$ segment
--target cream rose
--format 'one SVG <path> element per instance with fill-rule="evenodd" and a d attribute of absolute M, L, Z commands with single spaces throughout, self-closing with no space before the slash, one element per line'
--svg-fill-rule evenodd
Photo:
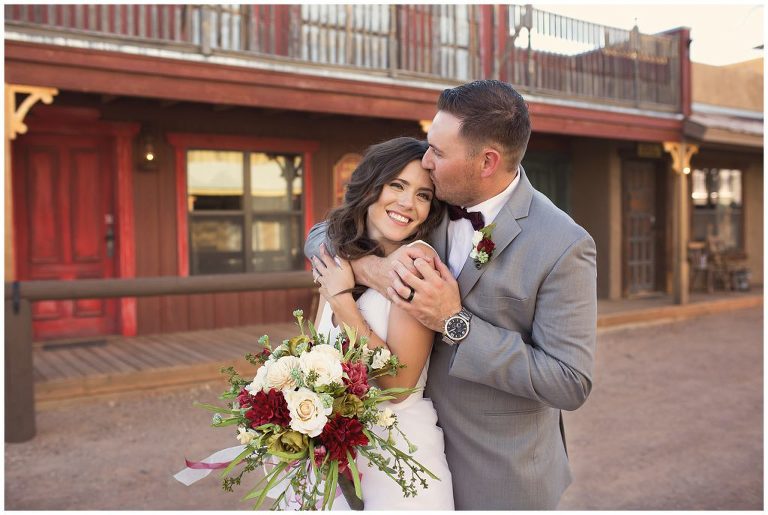
<path fill-rule="evenodd" d="M 296 382 L 292 375 L 293 370 L 299 369 L 300 358 L 292 356 L 285 356 L 280 358 L 275 362 L 269 365 L 264 380 L 264 390 L 274 389 L 279 390 L 292 389 L 297 386 Z"/>
<path fill-rule="evenodd" d="M 291 418 L 290 427 L 294 430 L 312 437 L 319 436 L 328 420 L 328 415 L 332 414 L 332 407 L 325 408 L 319 395 L 306 388 L 301 388 L 296 391 L 288 390 L 284 390 L 283 393 L 287 403 Z"/>
<path fill-rule="evenodd" d="M 269 363 L 264 363 L 257 371 L 256 375 L 251 383 L 244 388 L 253 395 L 263 390 L 267 371 L 270 365 Z"/>
<path fill-rule="evenodd" d="M 390 351 L 386 348 L 382 347 L 381 350 L 376 353 L 373 359 L 371 366 L 374 369 L 378 369 L 384 367 L 389 359 L 390 359 L 391 355 Z"/>
<path fill-rule="evenodd" d="M 340 361 L 341 361 L 343 356 L 339 350 L 329 344 L 322 344 L 313 346 L 311 352 L 319 352 L 327 354 L 332 357 Z"/>
<path fill-rule="evenodd" d="M 320 345 L 301 355 L 300 359 L 300 367 L 306 378 L 313 370 L 319 376 L 314 384 L 319 386 L 330 384 L 334 382 L 341 384 L 343 371 L 339 357 L 324 349 L 316 350 L 317 348 L 325 345 Z"/>

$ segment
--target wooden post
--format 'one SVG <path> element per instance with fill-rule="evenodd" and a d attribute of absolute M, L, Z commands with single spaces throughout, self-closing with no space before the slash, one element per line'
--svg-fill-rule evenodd
<path fill-rule="evenodd" d="M 673 284 L 673 290 L 674 302 L 681 305 L 689 303 L 689 266 L 688 261 L 689 225 L 690 221 L 689 210 L 690 201 L 688 190 L 688 176 L 690 172 L 690 160 L 692 155 L 698 151 L 698 146 L 684 142 L 664 142 L 664 148 L 673 158 L 672 169 L 675 174 L 673 220 L 673 261 L 674 265 Z"/>
<path fill-rule="evenodd" d="M 12 171 L 11 142 L 17 135 L 26 133 L 27 127 L 23 122 L 27 113 L 38 100 L 46 104 L 52 103 L 53 97 L 58 94 L 58 89 L 52 88 L 7 84 L 5 86 L 5 184 L 5 222 L 4 226 L 5 232 L 5 280 L 7 281 L 15 279 L 15 267 L 13 243 L 13 218 Z M 27 94 L 27 96 L 17 108 L 16 103 L 16 93 Z"/>
<path fill-rule="evenodd" d="M 18 298 L 5 302 L 5 442 L 16 443 L 27 441 L 33 438 L 36 432 L 33 371 L 31 303 L 25 299 Z"/>

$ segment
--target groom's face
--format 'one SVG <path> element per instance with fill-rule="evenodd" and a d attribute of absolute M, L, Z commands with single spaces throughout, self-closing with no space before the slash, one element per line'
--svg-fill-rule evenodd
<path fill-rule="evenodd" d="M 466 206 L 474 205 L 478 196 L 478 183 L 476 179 L 476 160 L 470 155 L 470 146 L 460 134 L 461 120 L 453 115 L 444 111 L 439 111 L 434 118 L 427 136 L 429 147 L 422 160 L 422 166 L 430 172 L 430 176 L 435 185 L 435 194 L 439 199 L 455 205 Z"/>

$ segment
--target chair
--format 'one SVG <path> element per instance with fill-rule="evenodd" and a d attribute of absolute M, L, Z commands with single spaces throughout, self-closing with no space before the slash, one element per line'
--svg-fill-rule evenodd
<path fill-rule="evenodd" d="M 732 260 L 725 250 L 722 242 L 716 236 L 709 236 L 707 239 L 707 249 L 709 257 L 710 266 L 712 273 L 712 280 L 715 287 L 720 286 L 723 290 L 730 291 L 732 288 L 732 279 L 731 275 L 733 266 Z"/>
<path fill-rule="evenodd" d="M 713 271 L 710 264 L 709 255 L 706 241 L 691 241 L 688 245 L 688 258 L 690 265 L 690 289 L 694 290 L 700 277 L 703 281 L 703 287 L 709 294 L 714 291 Z"/>

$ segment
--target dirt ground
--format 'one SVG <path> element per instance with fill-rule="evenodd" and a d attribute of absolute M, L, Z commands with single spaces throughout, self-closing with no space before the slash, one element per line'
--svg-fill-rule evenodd
<path fill-rule="evenodd" d="M 595 388 L 585 406 L 565 416 L 566 430 L 574 480 L 560 503 L 561 510 L 610 509 L 762 510 L 763 506 L 763 314 L 761 307 L 672 323 L 605 330 L 599 332 Z M 171 478 L 184 465 L 184 458 L 201 459 L 213 451 L 236 444 L 232 429 L 211 429 L 209 412 L 191 407 L 192 401 L 214 402 L 224 383 L 192 388 L 74 402 L 40 411 L 37 417 L 38 435 L 30 442 L 5 445 L 5 510 L 94 510 L 115 509 L 230 510 L 251 508 L 249 503 L 240 501 L 242 494 L 222 492 L 214 474 L 188 488 Z"/>

